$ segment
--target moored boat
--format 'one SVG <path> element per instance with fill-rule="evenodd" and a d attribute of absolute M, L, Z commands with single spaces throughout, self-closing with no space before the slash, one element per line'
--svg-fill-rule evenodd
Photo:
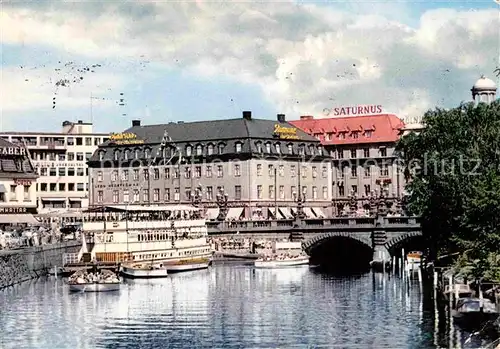
<path fill-rule="evenodd" d="M 297 255 L 293 256 L 287 255 L 277 255 L 279 256 L 264 257 L 257 259 L 254 263 L 255 268 L 270 268 L 291 267 L 309 265 L 309 257 L 304 255 Z"/>
<path fill-rule="evenodd" d="M 117 291 L 120 289 L 121 281 L 119 277 L 114 273 L 108 270 L 103 270 L 99 272 L 93 273 L 82 270 L 78 271 L 71 276 L 68 281 L 69 289 L 72 292 L 102 292 Z"/>
<path fill-rule="evenodd" d="M 495 304 L 488 299 L 484 299 L 472 297 L 462 298 L 458 299 L 455 309 L 453 309 L 451 313 L 455 321 L 469 327 L 472 326 L 476 327 L 488 321 L 492 321 L 499 317 L 499 313 L 496 308 Z"/>
<path fill-rule="evenodd" d="M 407 266 L 409 271 L 416 271 L 420 268 L 422 260 L 422 257 L 423 253 L 419 251 L 413 251 L 407 254 Z"/>
<path fill-rule="evenodd" d="M 165 263 L 165 268 L 169 271 L 167 272 L 171 273 L 190 271 L 199 270 L 208 268 L 211 262 L 211 258 L 198 258 L 196 259 L 186 260 L 182 260 L 175 262 L 169 262 Z"/>
<path fill-rule="evenodd" d="M 163 263 L 150 264 L 146 263 L 139 263 L 135 264 L 125 264 L 121 266 L 121 273 L 124 277 L 131 278 L 162 278 L 168 276 L 168 271 Z"/>

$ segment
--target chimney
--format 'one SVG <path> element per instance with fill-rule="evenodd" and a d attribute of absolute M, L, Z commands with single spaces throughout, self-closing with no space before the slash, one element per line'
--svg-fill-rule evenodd
<path fill-rule="evenodd" d="M 141 126 L 141 121 L 139 120 L 132 120 L 132 127 L 136 127 L 137 125 L 137 127 Z"/>
<path fill-rule="evenodd" d="M 78 124 L 82 124 L 84 122 L 82 120 L 78 120 Z"/>
<path fill-rule="evenodd" d="M 282 123 L 285 122 L 285 114 L 277 114 L 277 121 Z"/>
<path fill-rule="evenodd" d="M 243 111 L 243 118 L 247 120 L 251 120 L 252 118 L 251 111 Z"/>
<path fill-rule="evenodd" d="M 311 115 L 301 115 L 300 118 L 300 120 L 312 120 L 315 118 Z"/>

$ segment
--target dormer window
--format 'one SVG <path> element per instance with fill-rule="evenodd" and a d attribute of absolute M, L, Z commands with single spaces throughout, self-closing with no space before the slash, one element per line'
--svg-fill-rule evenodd
<path fill-rule="evenodd" d="M 276 143 L 275 145 L 276 153 L 280 154 L 281 152 L 281 150 L 280 143 Z"/>
<path fill-rule="evenodd" d="M 322 156 L 323 154 L 323 148 L 320 146 L 318 146 L 317 150 L 319 155 Z"/>
<path fill-rule="evenodd" d="M 134 157 L 135 159 L 139 159 L 140 151 L 139 149 L 135 149 L 134 153 Z"/>
<path fill-rule="evenodd" d="M 192 147 L 188 145 L 187 147 L 186 145 L 186 156 L 192 156 Z"/>
<path fill-rule="evenodd" d="M 258 153 L 262 153 L 262 144 L 261 142 L 257 142 L 256 144 L 256 148 Z"/>
<path fill-rule="evenodd" d="M 238 142 L 235 145 L 235 151 L 236 153 L 240 153 L 242 150 L 242 143 Z"/>
<path fill-rule="evenodd" d="M 151 154 L 149 149 L 145 148 L 147 149 L 144 149 L 144 156 L 146 159 L 150 157 L 150 153 Z"/>
<path fill-rule="evenodd" d="M 325 136 L 325 140 L 327 141 L 331 141 L 333 136 L 333 133 L 326 133 Z"/>
<path fill-rule="evenodd" d="M 101 151 L 99 153 L 99 161 L 103 161 L 104 159 L 104 153 L 105 152 Z"/>
<path fill-rule="evenodd" d="M 310 148 L 310 154 L 313 155 L 315 154 L 315 147 L 314 145 L 310 145 L 309 150 Z"/>
<path fill-rule="evenodd" d="M 271 153 L 271 142 L 270 144 L 269 142 L 265 144 L 266 149 L 266 153 Z"/>
<path fill-rule="evenodd" d="M 358 139 L 359 138 L 359 134 L 356 130 L 355 132 L 352 132 L 352 138 L 354 139 Z"/>
<path fill-rule="evenodd" d="M 223 154 L 224 152 L 224 144 L 222 143 L 221 142 L 218 146 L 218 150 L 219 154 Z"/>
<path fill-rule="evenodd" d="M 305 153 L 305 147 L 302 143 L 300 146 L 299 144 L 299 155 L 304 155 Z"/>
<path fill-rule="evenodd" d="M 214 149 L 214 148 L 213 144 L 208 144 L 207 149 L 207 155 L 213 155 Z"/>
<path fill-rule="evenodd" d="M 345 139 L 345 135 L 344 132 L 340 132 L 338 136 L 340 140 L 341 138 L 341 140 Z"/>
<path fill-rule="evenodd" d="M 114 152 L 114 160 L 117 161 L 119 160 L 119 152 L 120 151 L 116 150 Z"/>
<path fill-rule="evenodd" d="M 293 146 L 292 144 L 288 144 L 287 146 L 288 154 L 293 154 Z"/>
<path fill-rule="evenodd" d="M 371 138 L 372 134 L 372 130 L 365 130 L 364 135 L 366 136 L 364 137 Z"/>
<path fill-rule="evenodd" d="M 196 154 L 197 156 L 201 156 L 203 153 L 203 149 L 202 145 L 197 145 L 196 148 Z"/>
<path fill-rule="evenodd" d="M 128 149 L 124 151 L 124 160 L 129 160 L 129 151 Z"/>

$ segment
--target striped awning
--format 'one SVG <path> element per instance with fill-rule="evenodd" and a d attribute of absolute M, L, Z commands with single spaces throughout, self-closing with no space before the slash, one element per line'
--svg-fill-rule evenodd
<path fill-rule="evenodd" d="M 281 207 L 280 206 L 279 211 L 285 219 L 291 219 L 294 217 L 289 209 L 290 208 L 285 207 Z"/>
<path fill-rule="evenodd" d="M 326 218 L 326 216 L 320 208 L 317 207 L 313 207 L 311 208 L 316 217 L 321 218 Z"/>
<path fill-rule="evenodd" d="M 206 219 L 209 220 L 213 220 L 217 219 L 218 216 L 220 211 L 219 208 L 208 208 L 206 214 Z"/>

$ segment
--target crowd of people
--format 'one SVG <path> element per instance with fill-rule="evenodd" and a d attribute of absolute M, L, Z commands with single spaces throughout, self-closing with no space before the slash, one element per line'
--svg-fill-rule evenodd
<path fill-rule="evenodd" d="M 63 240 L 63 235 L 58 227 L 53 227 L 47 225 L 43 226 L 12 227 L 3 228 L 5 229 L 0 231 L 0 250 L 14 249 L 26 247 L 38 246 L 62 242 Z"/>

